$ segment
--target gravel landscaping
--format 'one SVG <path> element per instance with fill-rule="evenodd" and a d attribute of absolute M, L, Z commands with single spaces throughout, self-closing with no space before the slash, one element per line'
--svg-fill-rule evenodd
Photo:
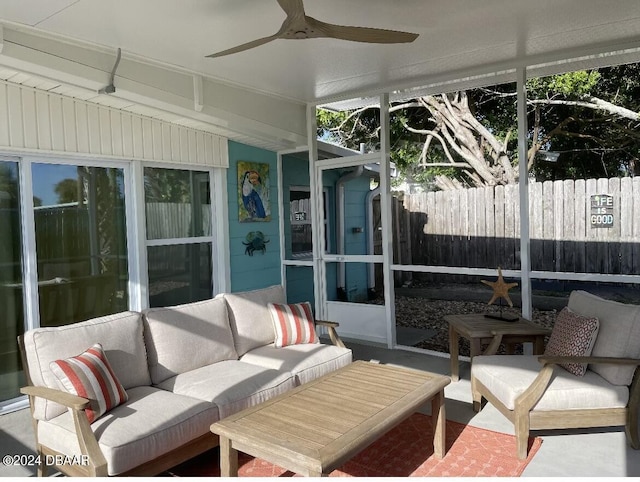
<path fill-rule="evenodd" d="M 414 282 L 395 289 L 395 309 L 397 326 L 410 329 L 402 339 L 408 340 L 401 344 L 449 354 L 448 325 L 443 316 L 451 314 L 463 314 L 499 312 L 497 302 L 492 305 L 487 304 L 492 294 L 491 289 L 483 285 L 440 283 L 442 284 Z M 538 292 L 533 298 L 532 322 L 552 329 L 558 312 L 568 303 L 569 292 Z M 503 309 L 504 313 L 520 315 L 520 292 L 515 289 L 508 293 L 515 307 L 511 308 L 505 305 Z M 469 356 L 469 341 L 462 338 L 460 342 L 460 355 Z M 416 330 L 425 330 L 423 337 Z M 503 345 L 497 353 L 504 353 Z M 383 303 L 379 299 L 371 303 Z M 521 351 L 520 346 L 515 352 Z"/>
<path fill-rule="evenodd" d="M 436 332 L 431 338 L 413 345 L 417 347 L 445 353 L 449 353 L 448 336 L 448 325 L 443 318 L 446 314 L 459 314 L 482 313 L 490 311 L 497 311 L 497 306 L 488 306 L 487 303 L 461 300 L 444 300 L 430 299 L 421 297 L 397 295 L 395 300 L 396 320 L 398 326 L 431 330 Z M 534 309 L 532 322 L 552 329 L 557 313 L 557 309 L 544 310 Z M 469 342 L 465 339 L 461 339 L 460 346 L 460 355 L 469 356 Z M 518 314 L 518 310 L 508 308 L 503 311 Z"/>
<path fill-rule="evenodd" d="M 483 285 L 467 283 L 443 283 L 439 284 L 422 282 L 417 278 L 410 283 L 395 289 L 395 305 L 397 325 L 412 329 L 408 334 L 410 339 L 415 329 L 430 330 L 425 335 L 403 344 L 445 353 L 449 353 L 448 340 L 448 325 L 442 318 L 449 314 L 461 314 L 498 312 L 498 305 L 487 305 L 492 293 L 491 289 Z M 640 287 L 634 284 L 618 285 L 607 283 L 584 283 L 577 286 L 568 286 L 561 290 L 545 290 L 538 289 L 534 292 L 532 301 L 533 307 L 532 322 L 551 329 L 559 311 L 567 305 L 571 289 L 582 289 L 604 298 L 626 303 L 640 304 Z M 508 293 L 514 304 L 514 308 L 504 307 L 504 313 L 520 314 L 521 301 L 519 289 L 515 288 Z M 461 338 L 460 347 L 460 355 L 469 356 L 469 342 Z M 497 352 L 504 353 L 504 346 Z"/>

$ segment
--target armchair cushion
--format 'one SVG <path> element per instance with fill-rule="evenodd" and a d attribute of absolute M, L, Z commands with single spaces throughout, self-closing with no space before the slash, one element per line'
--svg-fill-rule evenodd
<path fill-rule="evenodd" d="M 546 348 L 544 354 L 546 355 L 569 356 L 589 356 L 591 352 L 598 333 L 599 325 L 598 319 L 593 317 L 586 317 L 573 312 L 569 308 L 565 307 L 559 313 L 556 320 Z M 587 364 L 568 363 L 559 365 L 576 376 L 583 376 L 587 368 Z"/>
<path fill-rule="evenodd" d="M 50 367 L 53 374 L 57 377 L 60 388 L 70 393 L 90 400 L 90 407 L 86 409 L 86 414 L 90 424 L 108 411 L 127 401 L 127 394 L 119 381 L 116 377 L 102 348 L 101 344 L 97 343 L 79 355 L 62 360 L 51 361 Z"/>
<path fill-rule="evenodd" d="M 627 405 L 629 398 L 629 387 L 613 385 L 594 372 L 587 370 L 583 377 L 577 377 L 565 370 L 556 368 L 547 389 L 533 409 L 535 411 L 623 408 Z M 477 356 L 472 359 L 472 375 L 491 393 L 510 410 L 514 409 L 516 400 L 535 380 L 542 367 L 535 355 L 495 355 L 491 356 Z"/>
<path fill-rule="evenodd" d="M 584 291 L 577 290 L 572 292 L 569 299 L 568 306 L 571 310 L 585 316 L 598 318 L 600 323 L 599 331 L 590 356 L 599 357 L 640 358 L 640 305 L 622 303 L 605 299 Z M 594 364 L 590 364 L 589 369 L 597 373 L 611 383 L 617 385 L 630 385 L 635 371 L 635 366 L 625 366 Z"/>
<path fill-rule="evenodd" d="M 279 348 L 295 344 L 319 343 L 319 338 L 316 333 L 312 310 L 309 302 L 291 304 L 267 303 L 275 331 L 275 336 L 274 347 Z"/>

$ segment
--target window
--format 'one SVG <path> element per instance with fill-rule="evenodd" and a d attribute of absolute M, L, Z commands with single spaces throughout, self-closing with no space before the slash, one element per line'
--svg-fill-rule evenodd
<path fill-rule="evenodd" d="M 294 259 L 311 259 L 312 255 L 312 231 L 311 208 L 311 200 L 310 189 L 307 187 L 292 187 L 290 189 L 290 213 L 291 235 L 291 257 Z M 329 238 L 327 218 L 328 204 L 328 194 L 326 189 L 323 193 L 323 202 L 325 206 L 324 213 L 325 237 L 325 252 L 329 244 Z"/>
<path fill-rule="evenodd" d="M 210 172 L 144 167 L 145 206 L 147 241 L 149 292 L 149 303 L 150 307 L 168 306 L 211 298 L 213 293 L 212 280 L 212 245 Z"/>

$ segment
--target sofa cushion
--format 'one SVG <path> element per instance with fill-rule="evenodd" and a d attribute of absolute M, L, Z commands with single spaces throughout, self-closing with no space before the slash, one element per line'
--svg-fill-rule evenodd
<path fill-rule="evenodd" d="M 279 348 L 296 344 L 319 343 L 319 338 L 316 333 L 315 324 L 311 307 L 309 302 L 292 304 L 268 303 L 268 307 L 271 317 L 275 333 L 274 347 Z"/>
<path fill-rule="evenodd" d="M 147 355 L 143 335 L 143 327 L 141 313 L 128 311 L 59 327 L 44 327 L 27 331 L 24 336 L 24 344 L 30 377 L 33 385 L 59 389 L 57 380 L 50 368 L 50 363 L 55 360 L 71 357 L 76 355 L 95 343 L 101 343 L 115 375 L 125 389 L 143 385 L 150 385 L 151 381 L 147 364 Z M 38 419 L 49 419 L 67 411 L 63 406 L 37 397 L 34 406 L 34 417 Z"/>
<path fill-rule="evenodd" d="M 272 344 L 252 349 L 243 356 L 241 361 L 269 368 L 291 372 L 295 377 L 298 385 L 311 381 L 347 365 L 352 362 L 352 350 L 333 345 L 317 344 L 306 344 L 292 345 L 282 348 L 277 348 Z"/>
<path fill-rule="evenodd" d="M 229 310 L 229 316 L 237 353 L 240 357 L 248 351 L 257 347 L 273 343 L 275 338 L 275 333 L 267 305 L 269 303 L 286 303 L 284 290 L 281 284 L 262 289 L 235 293 L 226 293 L 222 296 L 227 302 Z"/>
<path fill-rule="evenodd" d="M 557 316 L 554 326 L 544 353 L 545 355 L 564 356 L 590 356 L 598 332 L 599 322 L 597 318 L 591 317 L 586 317 L 573 312 L 568 307 L 564 307 Z M 576 376 L 583 376 L 587 368 L 587 364 L 568 363 L 559 365 Z"/>
<path fill-rule="evenodd" d="M 295 380 L 289 372 L 274 370 L 234 360 L 226 360 L 178 375 L 161 383 L 157 387 L 182 395 L 213 403 L 218 407 L 219 415 L 222 418 L 286 392 L 295 387 Z"/>
<path fill-rule="evenodd" d="M 571 293 L 569 299 L 568 306 L 571 310 L 584 316 L 599 318 L 600 328 L 591 355 L 595 357 L 617 357 L 640 358 L 640 305 L 627 304 L 604 299 L 593 294 L 578 290 Z M 636 366 L 623 366 L 596 364 L 590 364 L 588 368 L 599 374 L 611 383 L 618 385 L 631 385 Z"/>
<path fill-rule="evenodd" d="M 220 361 L 238 358 L 234 345 L 227 312 L 227 305 L 223 299 L 217 298 L 170 307 L 146 309 L 143 313 L 145 330 L 144 334 L 147 345 L 149 368 L 152 381 L 155 385 L 176 375 Z"/>
<path fill-rule="evenodd" d="M 629 399 L 629 387 L 612 385 L 598 374 L 588 370 L 583 377 L 577 377 L 562 369 L 556 367 L 546 391 L 535 406 L 534 411 L 570 410 L 575 409 L 622 408 L 626 406 Z M 516 398 L 524 392 L 535 379 L 542 367 L 536 355 L 495 355 L 491 356 L 477 356 L 472 359 L 471 374 L 479 381 L 510 410 L 514 409 Z"/>
<path fill-rule="evenodd" d="M 128 389 L 129 400 L 105 415 L 91 425 L 108 465 L 108 475 L 115 475 L 125 472 L 185 444 L 202 435 L 209 433 L 209 426 L 219 419 L 217 409 L 214 405 L 149 386 Z M 73 427 L 73 419 L 68 412 L 50 420 L 38 423 L 38 441 L 44 445 L 61 453 L 72 455 L 79 455 L 80 451 Z"/>
<path fill-rule="evenodd" d="M 57 379 L 61 389 L 67 392 L 91 400 L 90 408 L 86 408 L 87 420 L 91 423 L 110 410 L 127 401 L 127 394 L 119 381 L 115 376 L 101 345 L 97 343 L 82 353 L 74 357 L 51 362 L 50 367 Z"/>

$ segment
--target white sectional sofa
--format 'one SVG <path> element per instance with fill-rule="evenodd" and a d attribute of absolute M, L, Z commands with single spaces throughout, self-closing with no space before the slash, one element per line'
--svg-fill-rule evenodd
<path fill-rule="evenodd" d="M 217 437 L 208 430 L 213 422 L 351 363 L 353 354 L 340 340 L 335 330 L 336 323 L 316 321 L 326 327 L 334 344 L 299 344 L 275 349 L 273 324 L 266 303 L 285 303 L 283 287 L 277 285 L 265 289 L 220 295 L 213 299 L 173 307 L 149 309 L 141 313 L 130 311 L 59 327 L 40 328 L 26 332 L 20 341 L 29 381 L 22 391 L 29 396 L 33 415 L 37 450 L 42 460 L 38 473 L 45 476 L 48 462 L 57 462 L 54 468 L 68 475 L 155 475 L 217 445 Z M 95 343 L 100 343 L 115 375 L 126 391 L 128 401 L 112 409 L 90 424 L 84 412 L 89 403 L 87 399 L 60 390 L 50 367 L 50 362 L 79 354 Z"/>

